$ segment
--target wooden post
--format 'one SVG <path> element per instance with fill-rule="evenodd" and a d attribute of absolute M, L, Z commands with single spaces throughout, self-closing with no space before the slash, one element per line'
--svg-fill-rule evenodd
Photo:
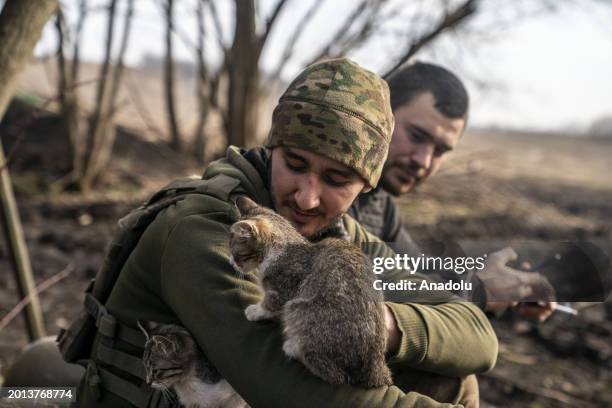
<path fill-rule="evenodd" d="M 35 285 L 32 272 L 29 255 L 25 241 L 16 203 L 13 193 L 11 181 L 8 170 L 5 165 L 6 161 L 2 147 L 0 143 L 0 165 L 4 166 L 0 172 L 0 212 L 4 234 L 9 248 L 10 257 L 16 280 L 20 298 L 28 297 L 30 301 L 24 310 L 24 315 L 29 338 L 32 341 L 45 336 L 44 325 L 38 296 L 35 290 Z"/>
<path fill-rule="evenodd" d="M 7 0 L 0 14 L 0 121 L 3 116 L 15 90 L 17 77 L 20 71 L 25 67 L 46 22 L 58 7 L 58 0 Z M 38 298 L 34 288 L 34 282 L 28 253 L 21 224 L 4 153 L 0 142 L 0 210 L 2 217 L 2 223 L 9 249 L 21 297 L 29 297 L 30 302 L 25 311 L 28 334 L 32 341 L 45 335 L 43 321 Z"/>

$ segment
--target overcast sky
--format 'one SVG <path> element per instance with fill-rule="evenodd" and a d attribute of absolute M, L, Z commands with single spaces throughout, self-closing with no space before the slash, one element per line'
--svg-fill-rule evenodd
<path fill-rule="evenodd" d="M 566 5 L 553 12 L 533 14 L 526 17 L 509 16 L 503 20 L 512 22 L 506 25 L 499 24 L 497 9 L 512 3 L 507 0 L 484 0 L 489 11 L 478 16 L 471 24 L 478 31 L 460 42 L 448 36 L 434 46 L 424 50 L 417 59 L 445 64 L 465 79 L 472 98 L 471 125 L 496 126 L 545 130 L 584 129 L 593 121 L 605 115 L 612 115 L 612 78 L 612 24 L 612 6 L 603 1 L 591 0 L 557 1 Z M 342 20 L 357 3 L 353 0 L 327 0 L 298 44 L 300 57 L 283 71 L 283 78 L 289 79 L 297 74 L 301 67 L 332 34 Z M 136 66 L 146 54 L 159 55 L 163 53 L 164 26 L 157 0 L 136 1 L 136 16 L 127 63 Z M 382 33 L 371 40 L 361 50 L 349 55 L 365 67 L 381 73 L 400 48 L 392 33 L 404 29 L 408 23 L 399 12 L 382 29 Z M 280 17 L 263 56 L 263 67 L 269 69 L 277 63 L 283 48 L 285 33 L 290 32 L 297 19 L 313 0 L 289 0 L 290 4 Z M 105 16 L 98 12 L 92 14 L 87 23 L 82 54 L 86 60 L 100 60 L 103 50 Z M 176 17 L 180 30 L 188 36 L 195 32 L 191 10 L 192 0 L 183 0 L 179 5 Z M 55 32 L 48 26 L 37 49 L 38 54 L 47 53 L 55 47 Z M 176 40 L 176 58 L 191 61 L 191 51 L 180 38 Z M 217 0 L 220 6 L 222 19 L 229 23 L 231 15 L 231 1 Z M 214 52 L 214 43 L 210 38 L 208 58 L 217 62 L 220 56 Z M 262 0 L 266 11 L 277 1 Z M 230 39 L 232 32 L 230 24 L 226 24 L 226 41 Z M 400 0 L 392 0 L 397 4 L 415 4 Z M 72 6 L 74 0 L 65 1 Z M 486 84 L 486 90 L 478 84 Z"/>

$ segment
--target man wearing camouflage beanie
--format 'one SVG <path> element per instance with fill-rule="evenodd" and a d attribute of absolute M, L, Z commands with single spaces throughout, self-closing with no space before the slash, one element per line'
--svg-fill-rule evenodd
<path fill-rule="evenodd" d="M 277 324 L 248 322 L 244 315 L 245 307 L 262 299 L 258 285 L 238 277 L 229 262 L 229 227 L 239 215 L 233 202 L 237 196 L 245 195 L 259 204 L 272 208 L 293 223 L 301 234 L 314 240 L 337 233 L 359 246 L 368 242 L 377 244 L 364 251 L 371 257 L 394 257 L 394 253 L 344 213 L 358 194 L 377 185 L 386 156 L 393 125 L 387 85 L 381 78 L 346 59 L 336 59 L 315 64 L 301 73 L 282 96 L 274 113 L 272 128 L 266 146 L 249 150 L 229 146 L 225 158 L 212 163 L 205 170 L 199 194 L 192 194 L 161 211 L 147 228 L 124 266 L 105 306 L 108 314 L 114 317 L 119 331 L 137 328 L 137 322 L 151 321 L 180 324 L 188 329 L 219 372 L 252 407 L 276 408 L 307 407 L 448 407 L 410 389 L 402 390 L 395 386 L 371 389 L 326 384 L 310 373 L 298 362 L 287 359 L 282 350 L 282 335 Z M 398 379 L 409 377 L 420 378 L 423 371 L 457 378 L 491 369 L 496 359 L 497 341 L 489 322 L 478 308 L 446 293 L 434 293 L 426 304 L 412 303 L 407 299 L 386 302 L 389 337 L 388 348 L 389 364 Z M 97 333 L 87 374 L 79 386 L 78 405 L 83 407 L 168 406 L 161 402 L 153 404 L 153 391 L 130 371 L 122 368 L 121 363 L 128 359 L 99 359 L 102 344 L 107 355 L 110 348 L 119 353 L 139 357 L 143 351 L 106 339 L 108 334 Z M 402 278 L 404 271 L 389 271 L 381 279 L 392 281 Z M 451 402 L 458 403 L 462 396 L 458 386 Z M 410 279 L 417 281 L 427 278 L 411 274 Z"/>
<path fill-rule="evenodd" d="M 336 60 L 311 66 L 296 78 L 281 97 L 273 115 L 272 127 L 266 147 L 271 148 L 282 146 L 305 149 L 336 161 L 352 169 L 365 180 L 371 188 L 377 185 L 387 154 L 394 121 L 390 106 L 388 85 L 376 75 L 363 69 L 349 60 Z"/>

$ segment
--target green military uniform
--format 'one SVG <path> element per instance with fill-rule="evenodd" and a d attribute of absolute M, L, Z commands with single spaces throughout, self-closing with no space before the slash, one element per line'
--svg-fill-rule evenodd
<path fill-rule="evenodd" d="M 421 250 L 404 227 L 403 227 L 398 209 L 390 194 L 380 187 L 359 195 L 352 204 L 347 213 L 357 221 L 371 233 L 375 235 L 384 242 L 395 244 L 394 249 L 399 253 L 405 253 L 411 255 L 419 255 Z"/>
<path fill-rule="evenodd" d="M 273 408 L 306 407 L 421 407 L 441 406 L 429 398 L 414 392 L 405 393 L 395 386 L 370 389 L 326 384 L 310 373 L 298 362 L 289 359 L 282 353 L 282 338 L 278 321 L 248 322 L 244 316 L 244 309 L 262 298 L 258 286 L 238 276 L 229 264 L 228 235 L 229 227 L 239 217 L 231 198 L 236 194 L 244 194 L 262 205 L 272 206 L 265 180 L 265 169 L 250 162 L 236 148 L 230 147 L 226 158 L 212 163 L 204 174 L 207 194 L 193 194 L 164 210 L 147 229 L 126 263 L 106 304 L 106 309 L 118 321 L 134 329 L 138 321 L 177 322 L 185 326 L 220 372 L 253 407 Z M 476 307 L 444 293 L 420 293 L 421 300 L 437 301 L 452 300 L 448 303 L 419 304 L 415 303 L 388 303 L 396 318 L 402 334 L 400 349 L 389 361 L 391 367 L 400 372 L 396 382 L 421 370 L 456 377 L 489 370 L 495 362 L 497 350 L 496 337 L 484 314 Z M 125 359 L 140 357 L 142 351 L 116 337 L 98 333 L 92 353 L 92 363 L 78 390 L 79 407 L 110 407 L 133 406 L 122 398 L 113 390 L 114 378 L 126 379 L 145 392 L 150 391 L 136 375 L 116 368 L 112 360 L 105 357 L 109 348 L 125 353 Z M 343 216 L 343 223 L 350 238 L 356 244 L 379 241 L 348 216 Z M 370 256 L 394 256 L 384 245 L 367 245 Z M 382 274 L 385 281 L 407 277 L 394 272 Z M 410 278 L 420 282 L 422 277 L 414 275 Z"/>

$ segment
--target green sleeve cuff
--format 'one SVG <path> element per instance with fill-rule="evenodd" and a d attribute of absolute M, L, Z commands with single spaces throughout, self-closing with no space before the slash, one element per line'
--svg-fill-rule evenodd
<path fill-rule="evenodd" d="M 423 319 L 417 310 L 409 305 L 389 302 L 384 303 L 389 307 L 397 322 L 398 327 L 401 333 L 401 341 L 397 353 L 388 360 L 388 364 L 405 363 L 417 364 L 423 361 L 427 353 L 428 339 L 426 325 Z"/>

